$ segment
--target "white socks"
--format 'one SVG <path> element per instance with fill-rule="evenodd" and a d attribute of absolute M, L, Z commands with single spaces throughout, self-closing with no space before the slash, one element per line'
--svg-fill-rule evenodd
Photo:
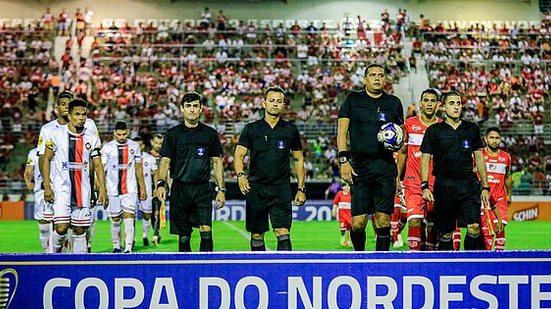
<path fill-rule="evenodd" d="M 51 252 L 50 250 L 50 246 L 51 240 L 50 242 L 51 234 L 51 223 L 49 223 L 43 224 L 39 223 L 39 236 L 40 242 L 44 251 L 44 252 L 48 253 Z"/>
<path fill-rule="evenodd" d="M 66 235 L 60 235 L 54 230 L 52 234 L 53 234 L 53 248 L 55 253 L 60 253 L 64 242 L 66 237 Z"/>
<path fill-rule="evenodd" d="M 144 219 L 142 220 L 143 230 L 143 238 L 147 238 L 148 237 L 151 226 L 151 219 Z"/>
<path fill-rule="evenodd" d="M 125 242 L 126 244 L 125 251 L 132 251 L 132 247 L 134 239 L 134 234 L 135 230 L 134 225 L 134 218 L 126 218 L 124 219 L 123 219 L 125 227 Z"/>
<path fill-rule="evenodd" d="M 120 249 L 120 238 L 121 226 L 121 222 L 119 221 L 113 221 L 112 219 L 111 224 L 111 236 L 114 250 L 115 249 Z"/>
<path fill-rule="evenodd" d="M 95 221 L 93 221 L 90 226 L 87 230 L 85 235 L 86 235 L 87 248 L 91 248 L 91 244 L 93 237 L 94 229 L 95 225 Z"/>
<path fill-rule="evenodd" d="M 87 253 L 87 245 L 86 236 L 85 234 L 77 235 L 73 234 L 73 252 L 76 253 Z"/>

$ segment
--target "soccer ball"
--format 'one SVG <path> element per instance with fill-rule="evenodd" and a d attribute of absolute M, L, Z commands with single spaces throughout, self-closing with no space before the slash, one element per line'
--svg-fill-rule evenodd
<path fill-rule="evenodd" d="M 404 142 L 403 136 L 403 132 L 400 126 L 394 123 L 390 122 L 382 125 L 379 131 L 377 136 L 379 142 L 383 144 L 384 148 L 391 151 L 398 151 L 402 146 Z"/>

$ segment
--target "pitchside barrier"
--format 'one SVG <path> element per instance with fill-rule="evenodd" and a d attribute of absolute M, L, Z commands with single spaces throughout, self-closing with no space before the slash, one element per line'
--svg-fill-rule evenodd
<path fill-rule="evenodd" d="M 225 308 L 551 308 L 551 251 L 506 251 L 502 252 L 453 252 L 321 253 L 317 252 L 283 253 L 272 252 L 258 253 L 240 253 L 142 254 L 34 255 L 12 254 L 0 255 L 0 308 Z"/>

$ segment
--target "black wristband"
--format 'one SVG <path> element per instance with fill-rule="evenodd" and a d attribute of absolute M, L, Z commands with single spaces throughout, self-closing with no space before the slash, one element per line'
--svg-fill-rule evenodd
<path fill-rule="evenodd" d="M 246 175 L 242 172 L 238 172 L 240 173 L 237 173 L 237 178 L 244 176 Z"/>
<path fill-rule="evenodd" d="M 341 151 L 338 153 L 338 157 L 340 158 L 344 158 L 343 157 L 348 159 L 350 155 L 351 154 L 347 151 Z"/>
<path fill-rule="evenodd" d="M 484 187 L 483 185 L 482 190 L 487 190 L 489 192 L 490 191 L 490 187 Z"/>
<path fill-rule="evenodd" d="M 306 191 L 305 187 L 299 187 L 298 186 L 297 191 L 304 193 L 306 193 Z"/>
<path fill-rule="evenodd" d="M 162 179 L 159 179 L 157 182 L 156 187 L 157 189 L 161 187 L 165 187 L 166 183 L 166 181 Z"/>
<path fill-rule="evenodd" d="M 429 189 L 429 185 L 428 181 L 422 181 L 421 184 L 421 188 L 422 190 Z"/>

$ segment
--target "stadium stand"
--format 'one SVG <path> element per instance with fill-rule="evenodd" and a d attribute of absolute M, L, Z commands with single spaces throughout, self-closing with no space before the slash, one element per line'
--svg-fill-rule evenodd
<path fill-rule="evenodd" d="M 334 136 L 338 108 L 346 91 L 361 87 L 364 68 L 370 62 L 384 62 L 391 77 L 386 90 L 393 93 L 393 86 L 408 74 L 417 61 L 425 64 L 430 84 L 444 92 L 454 89 L 464 92 L 467 104 L 466 119 L 477 121 L 482 127 L 497 124 L 505 131 L 504 147 L 513 153 L 514 171 L 522 174 L 514 188 L 518 194 L 546 194 L 551 192 L 551 157 L 551 132 L 544 124 L 549 117 L 549 96 L 551 47 L 549 43 L 550 22 L 544 19 L 541 25 L 527 30 L 477 26 L 461 30 L 454 24 L 447 29 L 441 24 L 432 25 L 425 19 L 412 23 L 404 9 L 392 19 L 387 11 L 382 13 L 379 27 L 373 28 L 360 16 L 349 18 L 335 28 L 295 25 L 258 28 L 244 21 L 232 26 L 222 10 L 215 17 L 194 25 L 184 20 L 170 24 L 166 23 L 113 24 L 92 28 L 93 10 L 76 11 L 73 19 L 64 11 L 55 16 L 47 10 L 38 23 L 24 27 L 1 27 L 0 36 L 0 101 L 4 102 L 0 114 L 3 140 L 0 159 L 0 188 L 18 186 L 8 180 L 22 180 L 20 156 L 34 144 L 39 126 L 51 117 L 53 96 L 62 88 L 71 90 L 92 104 L 91 118 L 95 118 L 104 140 L 109 140 L 113 124 L 118 120 L 125 120 L 131 124 L 133 135 L 149 136 L 173 126 L 179 119 L 178 98 L 184 91 L 199 91 L 206 98 L 205 121 L 217 128 L 224 146 L 227 177 L 231 177 L 232 151 L 244 122 L 261 118 L 262 92 L 266 85 L 280 85 L 289 91 L 291 102 L 287 117 L 295 122 L 303 134 L 303 143 L 307 146 L 306 161 L 309 179 L 327 181 L 338 174 Z M 412 57 L 404 53 L 405 41 L 412 46 Z"/>

